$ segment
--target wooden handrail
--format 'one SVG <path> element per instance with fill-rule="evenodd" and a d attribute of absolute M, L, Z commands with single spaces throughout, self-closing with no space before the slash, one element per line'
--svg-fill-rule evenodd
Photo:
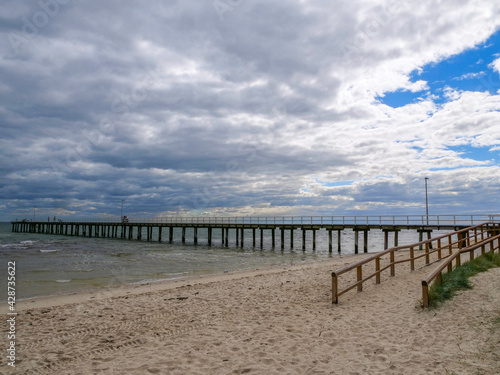
<path fill-rule="evenodd" d="M 266 216 L 236 216 L 232 217 L 224 216 L 171 216 L 157 217 L 153 218 L 128 216 L 129 222 L 134 224 L 143 223 L 155 223 L 159 224 L 174 223 L 187 223 L 194 224 L 205 223 L 210 224 L 214 223 L 221 224 L 240 224 L 244 223 L 253 224 L 298 225 L 310 224 L 325 225 L 377 225 L 382 226 L 386 225 L 403 226 L 421 226 L 425 227 L 432 226 L 472 226 L 479 222 L 488 221 L 490 222 L 498 220 L 500 214 L 493 215 L 390 215 L 374 216 L 370 215 L 366 216 L 282 216 L 278 217 Z M 74 218 L 64 217 L 64 222 L 90 222 L 101 223 L 105 222 L 114 223 L 121 223 L 122 219 L 117 216 L 113 218 L 106 217 Z M 32 221 L 26 221 L 36 223 L 36 220 Z M 44 223 L 42 219 L 39 223 Z"/>
<path fill-rule="evenodd" d="M 486 244 L 490 244 L 490 250 L 488 251 L 493 253 L 496 249 L 500 250 L 500 235 L 496 235 L 496 236 L 488 238 L 480 242 L 470 246 L 462 249 L 454 254 L 448 259 L 440 266 L 428 275 L 422 282 L 422 297 L 423 295 L 422 306 L 427 308 L 429 305 L 429 289 L 433 281 L 439 285 L 441 284 L 442 280 L 442 274 L 444 269 L 446 268 L 448 272 L 451 272 L 453 268 L 453 260 L 457 259 L 456 266 L 460 266 L 460 260 L 461 254 L 469 253 L 472 260 L 474 255 L 473 252 L 480 247 L 483 249 L 483 253 L 485 252 L 484 248 Z M 498 240 L 498 244 L 495 249 L 494 242 L 496 240 Z"/>
<path fill-rule="evenodd" d="M 499 223 L 487 222 L 481 224 L 413 244 L 390 248 L 355 263 L 347 266 L 331 273 L 332 279 L 332 303 L 338 304 L 338 297 L 356 287 L 358 291 L 362 291 L 363 283 L 375 276 L 376 276 L 376 284 L 380 283 L 380 274 L 387 269 L 391 268 L 391 276 L 395 276 L 395 264 L 410 262 L 410 270 L 414 270 L 414 261 L 426 256 L 426 264 L 430 264 L 430 254 L 438 253 L 438 259 L 443 259 L 450 256 L 453 252 L 453 247 L 456 246 L 460 249 L 468 247 L 473 239 L 474 243 L 478 243 L 478 237 L 484 238 L 484 232 L 490 239 L 492 232 L 496 233 L 500 231 L 500 227 Z M 354 270 L 356 268 L 356 282 L 349 285 L 343 289 L 339 290 L 338 282 L 340 276 Z M 375 260 L 375 273 L 369 275 L 363 278 L 363 271 L 361 267 Z M 406 259 L 395 261 L 394 256 L 395 252 L 409 249 L 410 257 Z M 380 266 L 380 258 L 388 254 L 390 255 L 390 264 L 381 269 Z M 415 247 L 425 245 L 425 253 L 415 257 Z M 445 238 L 449 239 L 447 243 L 443 245 L 441 240 Z M 448 254 L 443 256 L 442 251 L 448 248 Z M 436 247 L 431 250 L 433 242 L 437 242 Z M 457 240 L 453 241 L 453 236 L 457 236 Z"/>

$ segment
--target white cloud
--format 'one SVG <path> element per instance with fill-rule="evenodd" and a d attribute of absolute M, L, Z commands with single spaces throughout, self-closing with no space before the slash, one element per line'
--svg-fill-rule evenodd
<path fill-rule="evenodd" d="M 460 81 L 463 80 L 476 79 L 480 77 L 482 77 L 486 75 L 486 72 L 482 71 L 482 72 L 471 73 L 467 73 L 462 75 L 460 77 L 456 77 L 452 79 L 454 80 Z"/>
<path fill-rule="evenodd" d="M 498 124 L 499 95 L 445 89 L 446 104 L 436 105 L 428 82 L 410 79 L 409 73 L 480 44 L 499 26 L 500 3 L 482 0 L 457 3 L 426 1 L 315 1 L 307 2 L 244 2 L 220 18 L 210 3 L 140 4 L 133 2 L 72 4 L 21 53 L 16 53 L 5 38 L 0 38 L 2 84 L 0 88 L 0 113 L 3 133 L 1 141 L 2 173 L 9 179 L 2 189 L 3 203 L 11 211 L 51 198 L 51 204 L 78 205 L 83 212 L 92 207 L 111 207 L 124 197 L 141 212 L 180 212 L 220 214 L 293 214 L 350 210 L 355 203 L 359 209 L 417 210 L 419 204 L 417 184 L 423 173 L 459 184 L 459 172 L 466 167 L 466 174 L 497 187 L 498 168 L 490 163 L 449 150 L 450 145 L 498 147 Z M 377 96 L 400 90 L 422 94 L 418 101 L 397 109 L 376 102 Z M 324 182 L 353 181 L 352 185 L 328 187 L 310 180 L 311 174 Z M 1 31 L 21 33 L 22 24 L 12 19 L 13 30 Z M 465 70 L 458 79 L 473 79 L 476 75 Z M 488 197 L 490 187 L 476 187 Z M 456 196 L 444 188 L 440 189 L 446 197 Z M 12 199 L 17 193 L 24 197 L 21 203 Z M 500 72 L 499 58 L 491 66 Z M 481 207 L 491 207 L 484 198 Z"/>
<path fill-rule="evenodd" d="M 455 101 L 459 99 L 461 95 L 460 92 L 448 86 L 447 85 L 444 89 L 444 97 L 451 101 Z"/>
<path fill-rule="evenodd" d="M 500 74 L 500 58 L 496 59 L 488 66 L 491 68 L 496 71 L 496 72 Z"/>

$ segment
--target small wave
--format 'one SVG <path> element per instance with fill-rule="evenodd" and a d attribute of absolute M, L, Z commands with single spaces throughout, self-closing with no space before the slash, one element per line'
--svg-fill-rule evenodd
<path fill-rule="evenodd" d="M 61 283 L 67 283 L 71 281 L 71 279 L 66 279 L 68 280 L 63 279 L 61 280 L 55 280 L 56 282 Z"/>
<path fill-rule="evenodd" d="M 32 244 L 36 243 L 40 241 L 25 240 L 27 241 L 21 241 L 20 244 L 27 245 L 34 245 Z"/>
<path fill-rule="evenodd" d="M 6 243 L 8 244 L 4 244 L 0 245 L 0 248 L 11 248 L 22 249 L 26 249 L 30 247 L 26 246 L 30 244 L 22 243 Z"/>
<path fill-rule="evenodd" d="M 164 282 L 164 281 L 168 281 L 179 280 L 184 278 L 190 273 L 186 272 L 182 272 L 180 273 L 173 273 L 168 276 L 169 277 L 165 277 L 154 279 L 143 279 L 139 281 L 133 282 L 130 284 L 135 285 L 150 284 Z"/>
<path fill-rule="evenodd" d="M 58 250 L 54 249 L 40 249 L 39 252 L 44 253 L 49 253 L 58 252 Z"/>

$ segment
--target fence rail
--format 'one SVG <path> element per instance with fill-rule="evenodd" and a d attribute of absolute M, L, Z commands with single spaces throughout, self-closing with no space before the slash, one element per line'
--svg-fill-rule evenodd
<path fill-rule="evenodd" d="M 481 255 L 486 254 L 486 245 L 489 245 L 489 252 L 494 253 L 495 250 L 500 250 L 500 236 L 498 234 L 494 236 L 475 244 L 462 249 L 452 255 L 441 265 L 422 281 L 422 307 L 429 307 L 429 290 L 433 282 L 437 285 L 441 285 L 443 272 L 446 269 L 449 274 L 453 269 L 453 261 L 455 261 L 455 268 L 461 265 L 461 254 L 470 253 L 470 260 L 473 260 L 475 255 L 475 250 L 481 247 Z M 495 246 L 494 241 L 498 241 L 496 248 Z"/>
<path fill-rule="evenodd" d="M 225 225 L 238 224 L 301 225 L 344 225 L 348 226 L 357 225 L 382 226 L 430 226 L 434 227 L 445 226 L 473 226 L 485 222 L 500 221 L 500 214 L 496 215 L 399 215 L 365 216 L 291 216 L 273 217 L 269 216 L 259 217 L 246 216 L 242 217 L 212 217 L 198 216 L 190 217 L 174 216 L 153 218 L 127 217 L 128 223 L 186 224 L 220 224 Z M 101 217 L 94 218 L 72 219 L 65 218 L 65 222 L 90 222 L 117 223 L 121 222 L 119 218 Z"/>
<path fill-rule="evenodd" d="M 394 247 L 373 255 L 360 261 L 336 271 L 332 272 L 332 303 L 337 304 L 340 296 L 357 287 L 358 292 L 362 291 L 364 283 L 375 277 L 376 284 L 379 284 L 381 280 L 381 273 L 390 268 L 390 276 L 395 276 L 396 265 L 402 263 L 410 263 L 410 269 L 412 272 L 415 268 L 415 261 L 425 257 L 425 264 L 430 264 L 432 260 L 439 260 L 453 255 L 453 249 L 460 249 L 465 248 L 481 242 L 488 238 L 492 237 L 492 234 L 500 232 L 500 224 L 497 223 L 487 222 L 424 241 L 409 245 Z M 356 271 L 356 281 L 343 288 L 339 288 L 340 276 Z M 396 261 L 394 253 L 408 251 L 408 258 Z M 367 276 L 363 276 L 363 266 L 371 266 L 376 270 Z M 381 268 L 381 260 L 385 255 L 389 255 L 389 263 Z M 416 254 L 416 249 L 424 249 L 420 254 Z"/>

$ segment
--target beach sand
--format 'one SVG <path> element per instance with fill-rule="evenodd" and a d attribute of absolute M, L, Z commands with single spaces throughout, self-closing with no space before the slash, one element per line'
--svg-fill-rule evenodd
<path fill-rule="evenodd" d="M 421 281 L 436 266 L 422 267 L 410 273 L 406 266 L 398 267 L 396 277 L 385 276 L 380 286 L 369 281 L 362 292 L 351 291 L 341 297 L 338 306 L 331 303 L 331 271 L 358 260 L 367 255 L 337 258 L 313 264 L 216 276 L 150 285 L 110 289 L 93 294 L 77 295 L 23 301 L 18 303 L 16 354 L 18 361 L 15 369 L 6 366 L 4 357 L 1 373 L 36 374 L 258 374 L 500 374 L 500 303 L 500 269 L 494 269 L 473 278 L 474 289 L 462 292 L 437 310 L 423 310 L 418 306 L 421 295 Z"/>

